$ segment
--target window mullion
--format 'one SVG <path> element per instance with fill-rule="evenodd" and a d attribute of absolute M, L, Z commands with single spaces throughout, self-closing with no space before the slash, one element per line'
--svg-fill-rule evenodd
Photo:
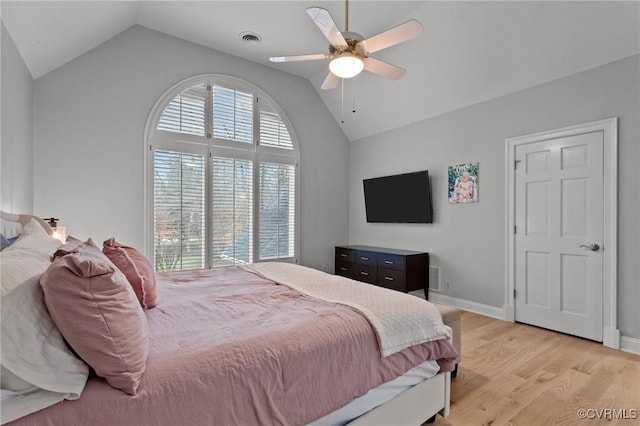
<path fill-rule="evenodd" d="M 254 221 L 254 237 L 253 241 L 254 259 L 257 262 L 261 261 L 260 244 L 260 207 L 262 200 L 262 194 L 260 188 L 261 173 L 260 168 L 261 161 L 258 154 L 256 154 L 254 164 L 254 176 L 253 183 L 254 203 L 253 207 Z"/>
<path fill-rule="evenodd" d="M 254 253 L 254 260 L 258 262 L 261 260 L 260 249 L 260 207 L 262 196 L 260 189 L 260 164 L 261 162 L 259 150 L 259 136 L 260 132 L 259 123 L 259 100 L 258 96 L 254 96 L 253 121 L 253 137 L 255 154 L 254 157 L 254 176 L 253 183 L 254 203 L 253 207 L 254 229 L 253 247 Z"/>
<path fill-rule="evenodd" d="M 180 235 L 179 239 L 180 255 L 180 269 L 184 268 L 184 248 L 183 244 L 184 236 L 184 185 L 183 177 L 184 173 L 184 153 L 180 154 L 179 170 L 180 192 L 181 193 L 180 200 L 179 214 L 180 220 Z"/>
<path fill-rule="evenodd" d="M 212 250 L 213 233 L 212 218 L 213 178 L 212 142 L 213 124 L 213 106 L 212 83 L 208 81 L 206 83 L 205 106 L 205 135 L 207 139 L 207 149 L 205 163 L 205 241 L 205 267 L 209 269 L 213 268 L 212 256 L 213 248 Z"/>
<path fill-rule="evenodd" d="M 276 196 L 277 204 L 277 215 L 280 216 L 281 212 L 280 198 L 280 193 L 281 189 L 280 185 L 281 183 L 279 178 L 281 165 L 279 165 L 277 175 L 278 175 L 276 189 L 277 198 Z M 280 222 L 279 219 L 276 223 L 276 238 L 275 236 L 276 244 L 276 255 L 279 260 L 280 256 Z"/>
<path fill-rule="evenodd" d="M 259 108 L 260 110 L 259 102 L 259 98 L 256 96 L 254 96 L 253 120 L 253 143 L 255 151 L 258 152 L 260 131 L 259 129 L 260 125 L 259 116 Z"/>
<path fill-rule="evenodd" d="M 234 158 L 231 174 L 232 172 L 232 199 L 231 203 L 232 215 L 233 218 L 232 223 L 232 235 L 237 236 L 236 227 L 236 220 L 237 215 L 236 208 L 237 171 L 236 167 L 238 167 Z M 236 242 L 234 239 L 233 248 L 233 258 L 237 260 L 237 244 L 234 243 Z"/>

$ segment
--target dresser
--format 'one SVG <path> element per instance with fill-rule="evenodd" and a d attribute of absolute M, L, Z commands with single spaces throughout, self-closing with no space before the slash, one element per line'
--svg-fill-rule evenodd
<path fill-rule="evenodd" d="M 335 246 L 335 273 L 352 279 L 404 292 L 425 289 L 425 297 L 428 297 L 429 276 L 428 272 L 429 266 L 428 253 L 424 252 L 376 247 L 357 245 Z"/>

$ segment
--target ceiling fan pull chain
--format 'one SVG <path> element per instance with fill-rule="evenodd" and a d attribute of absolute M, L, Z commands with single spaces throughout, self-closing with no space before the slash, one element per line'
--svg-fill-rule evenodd
<path fill-rule="evenodd" d="M 356 111 L 356 79 L 355 77 L 351 80 L 353 81 L 352 86 L 352 113 L 355 113 Z"/>
<path fill-rule="evenodd" d="M 344 79 L 341 79 L 341 124 L 344 124 Z"/>

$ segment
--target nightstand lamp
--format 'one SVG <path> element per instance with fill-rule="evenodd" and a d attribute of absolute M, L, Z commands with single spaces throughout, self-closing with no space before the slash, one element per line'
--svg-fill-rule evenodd
<path fill-rule="evenodd" d="M 66 242 L 67 236 L 66 231 L 66 227 L 58 226 L 58 218 L 51 217 L 49 218 L 44 218 L 45 221 L 47 221 L 53 231 L 53 238 L 57 239 L 64 244 Z"/>

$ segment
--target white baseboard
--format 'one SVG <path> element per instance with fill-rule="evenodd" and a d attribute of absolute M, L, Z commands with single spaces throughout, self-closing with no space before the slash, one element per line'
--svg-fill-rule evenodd
<path fill-rule="evenodd" d="M 463 310 L 472 312 L 483 315 L 502 320 L 504 320 L 504 313 L 502 308 L 483 304 L 475 302 L 431 292 L 429 294 L 429 301 L 440 304 L 442 304 L 456 307 Z"/>
<path fill-rule="evenodd" d="M 609 347 L 613 349 L 620 350 L 621 336 L 619 329 L 605 326 L 603 329 L 603 346 Z"/>
<path fill-rule="evenodd" d="M 620 340 L 620 350 L 638 355 L 640 355 L 640 339 L 635 338 L 626 336 L 622 336 Z"/>
<path fill-rule="evenodd" d="M 509 315 L 513 313 L 513 308 L 506 305 L 501 308 L 443 295 L 437 292 L 429 291 L 429 301 L 437 303 L 456 307 L 460 309 L 491 317 L 502 320 L 509 321 Z M 640 339 L 627 336 L 620 336 L 619 330 L 615 329 L 605 329 L 605 334 L 604 345 L 609 347 L 633 354 L 640 355 Z M 410 293 L 416 296 L 424 299 L 424 294 L 423 290 L 418 290 Z"/>
<path fill-rule="evenodd" d="M 503 305 L 503 319 L 506 321 L 511 322 L 515 322 L 515 310 L 514 306 L 508 305 Z"/>

